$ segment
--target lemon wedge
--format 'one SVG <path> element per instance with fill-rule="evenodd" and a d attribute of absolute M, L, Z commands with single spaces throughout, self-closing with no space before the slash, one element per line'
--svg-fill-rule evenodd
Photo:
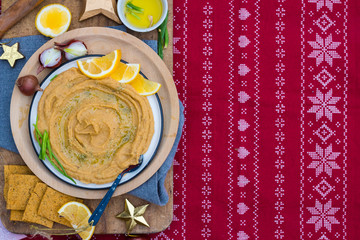
<path fill-rule="evenodd" d="M 88 221 L 92 213 L 91 212 L 87 206 L 81 203 L 75 201 L 71 201 L 63 205 L 58 211 L 59 215 L 63 217 L 67 220 L 69 221 L 73 228 L 77 231 L 79 235 L 83 240 L 87 240 L 91 239 L 95 229 L 95 226 L 89 226 Z"/>
<path fill-rule="evenodd" d="M 35 26 L 40 33 L 44 35 L 52 38 L 57 36 L 67 31 L 70 25 L 71 21 L 71 14 L 69 9 L 63 5 L 59 4 L 49 4 L 51 5 L 44 6 L 38 13 L 35 20 Z"/>
<path fill-rule="evenodd" d="M 128 83 L 135 79 L 138 74 L 139 74 L 140 70 L 140 64 L 127 64 L 120 62 L 118 66 L 110 76 L 112 78 L 122 83 Z"/>
<path fill-rule="evenodd" d="M 85 75 L 90 78 L 95 79 L 99 79 L 104 78 L 110 76 L 113 72 L 118 66 L 120 62 L 121 56 L 121 51 L 118 49 L 102 57 L 98 57 L 85 60 L 78 60 L 77 63 L 79 70 Z"/>
<path fill-rule="evenodd" d="M 135 79 L 128 83 L 130 85 L 141 95 L 146 96 L 152 95 L 156 93 L 160 90 L 161 86 L 161 84 L 146 79 L 140 74 L 138 74 Z"/>

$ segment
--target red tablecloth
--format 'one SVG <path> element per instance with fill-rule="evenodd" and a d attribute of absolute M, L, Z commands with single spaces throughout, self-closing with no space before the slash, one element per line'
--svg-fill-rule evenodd
<path fill-rule="evenodd" d="M 359 50 L 360 2 L 355 0 L 306 0 L 298 1 L 282 0 L 202 1 L 174 0 L 174 79 L 181 99 L 185 107 L 186 122 L 183 135 L 174 164 L 174 219 L 167 231 L 149 236 L 153 239 L 312 239 L 317 240 L 340 239 L 360 239 L 360 205 L 360 161 L 358 153 L 360 111 Z M 97 235 L 93 239 L 123 239 L 120 235 L 111 236 Z M 57 237 L 53 239 L 72 239 L 72 237 Z"/>

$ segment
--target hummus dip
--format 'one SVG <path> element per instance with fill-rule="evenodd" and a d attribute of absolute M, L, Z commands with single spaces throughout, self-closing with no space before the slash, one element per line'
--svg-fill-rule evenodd
<path fill-rule="evenodd" d="M 151 108 L 146 97 L 140 95 L 129 85 L 120 83 L 110 78 L 98 80 L 89 79 L 76 68 L 72 68 L 56 76 L 45 89 L 38 105 L 38 127 L 41 132 L 48 131 L 52 150 L 62 164 L 68 175 L 85 183 L 105 184 L 113 181 L 119 173 L 131 165 L 137 164 L 139 157 L 147 151 L 154 132 L 154 122 Z"/>

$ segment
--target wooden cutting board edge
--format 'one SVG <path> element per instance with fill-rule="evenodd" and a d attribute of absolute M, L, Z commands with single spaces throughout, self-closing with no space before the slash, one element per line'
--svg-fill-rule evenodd
<path fill-rule="evenodd" d="M 171 168 L 166 177 L 165 186 L 168 191 L 169 197 L 169 202 L 164 206 L 159 206 L 154 204 L 150 204 L 144 216 L 150 225 L 150 229 L 140 225 L 136 226 L 133 232 L 135 234 L 146 234 L 160 232 L 166 229 L 171 223 L 173 216 L 172 208 L 173 206 L 173 190 L 172 182 L 173 172 Z M 147 204 L 148 202 L 128 194 L 126 194 L 112 198 L 104 214 L 95 229 L 95 234 L 114 234 L 125 233 L 126 230 L 124 221 L 115 218 L 115 216 L 124 210 L 124 202 L 126 198 L 136 206 Z M 14 222 L 9 220 L 10 210 L 7 210 L 3 193 L 4 184 L 0 184 L 0 191 L 1 195 L 0 200 L 0 210 L 1 220 L 6 229 L 14 233 L 29 234 L 33 234 L 37 231 L 30 228 L 30 224 L 21 222 Z M 19 155 L 4 149 L 0 147 L 0 178 L 3 182 L 4 177 L 3 166 L 8 164 L 11 165 L 25 165 L 25 164 Z M 85 200 L 84 202 L 90 209 L 92 211 L 96 208 L 100 200 Z M 67 228 L 64 226 L 56 223 L 53 228 L 58 229 Z M 35 226 L 39 225 L 33 224 Z"/>
<path fill-rule="evenodd" d="M 169 202 L 164 206 L 158 206 L 154 204 L 150 204 L 144 216 L 150 225 L 150 229 L 144 226 L 137 225 L 132 233 L 135 234 L 146 234 L 155 233 L 163 231 L 170 226 L 173 218 L 173 165 L 167 175 L 165 181 L 165 188 L 167 189 L 169 196 Z M 100 221 L 96 227 L 95 234 L 121 234 L 126 232 L 125 222 L 113 217 L 124 210 L 124 201 L 126 197 L 136 206 L 146 204 L 147 202 L 141 199 L 128 194 L 125 194 L 114 198 L 110 202 L 108 208 L 104 213 L 103 219 L 107 220 Z M 0 184 L 0 215 L 3 225 L 11 232 L 25 234 L 34 234 L 34 230 L 31 230 L 28 223 L 17 222 L 13 222 L 9 220 L 10 211 L 6 209 L 5 202 L 3 195 L 3 184 Z M 164 60 L 171 73 L 173 69 L 173 0 L 168 0 L 169 6 L 169 20 L 168 24 L 169 34 L 169 47 L 164 50 Z M 4 149 L 0 148 L 0 181 L 4 180 L 3 171 L 3 165 L 10 164 L 16 164 L 25 165 L 19 154 L 14 153 Z M 141 39 L 157 39 L 156 32 L 146 33 L 137 33 L 128 31 L 133 35 Z M 93 211 L 100 200 L 86 200 L 85 202 Z M 13 34 L 10 34 L 4 37 L 12 38 L 17 36 Z M 21 32 L 19 36 L 32 35 Z M 55 224 L 54 227 L 61 227 L 62 225 Z M 21 20 L 17 25 L 22 25 Z M 26 33 L 28 28 L 24 28 Z M 52 3 L 49 0 L 47 4 Z M 8 1 L 10 0 L 4 0 L 1 2 Z"/>

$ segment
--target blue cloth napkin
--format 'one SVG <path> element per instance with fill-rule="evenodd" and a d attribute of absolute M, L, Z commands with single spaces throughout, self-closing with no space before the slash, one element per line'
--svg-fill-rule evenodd
<path fill-rule="evenodd" d="M 10 124 L 10 104 L 13 88 L 16 80 L 22 68 L 35 51 L 50 39 L 50 38 L 40 35 L 36 35 L 34 36 L 30 36 L 8 39 L 4 39 L 0 42 L 6 43 L 10 40 L 12 41 L 6 45 L 11 46 L 17 42 L 19 43 L 19 51 L 23 54 L 25 58 L 16 61 L 14 68 L 11 68 L 8 62 L 0 59 L 0 124 L 1 128 L 0 141 L 0 147 L 18 153 L 17 149 L 12 136 Z M 174 146 L 166 160 L 159 170 L 145 183 L 129 193 L 158 205 L 165 205 L 168 201 L 168 196 L 164 184 L 165 177 L 167 172 L 170 168 L 181 136 L 183 123 L 184 123 L 183 106 L 181 105 L 180 109 L 181 114 L 179 128 Z M 148 45 L 156 52 L 157 47 L 157 41 L 153 40 L 143 40 Z M 122 25 L 118 26 L 110 27 L 119 30 L 126 31 L 126 28 Z M 0 49 L 0 56 L 3 52 L 2 47 Z M 157 196 L 154 192 L 158 192 Z"/>

